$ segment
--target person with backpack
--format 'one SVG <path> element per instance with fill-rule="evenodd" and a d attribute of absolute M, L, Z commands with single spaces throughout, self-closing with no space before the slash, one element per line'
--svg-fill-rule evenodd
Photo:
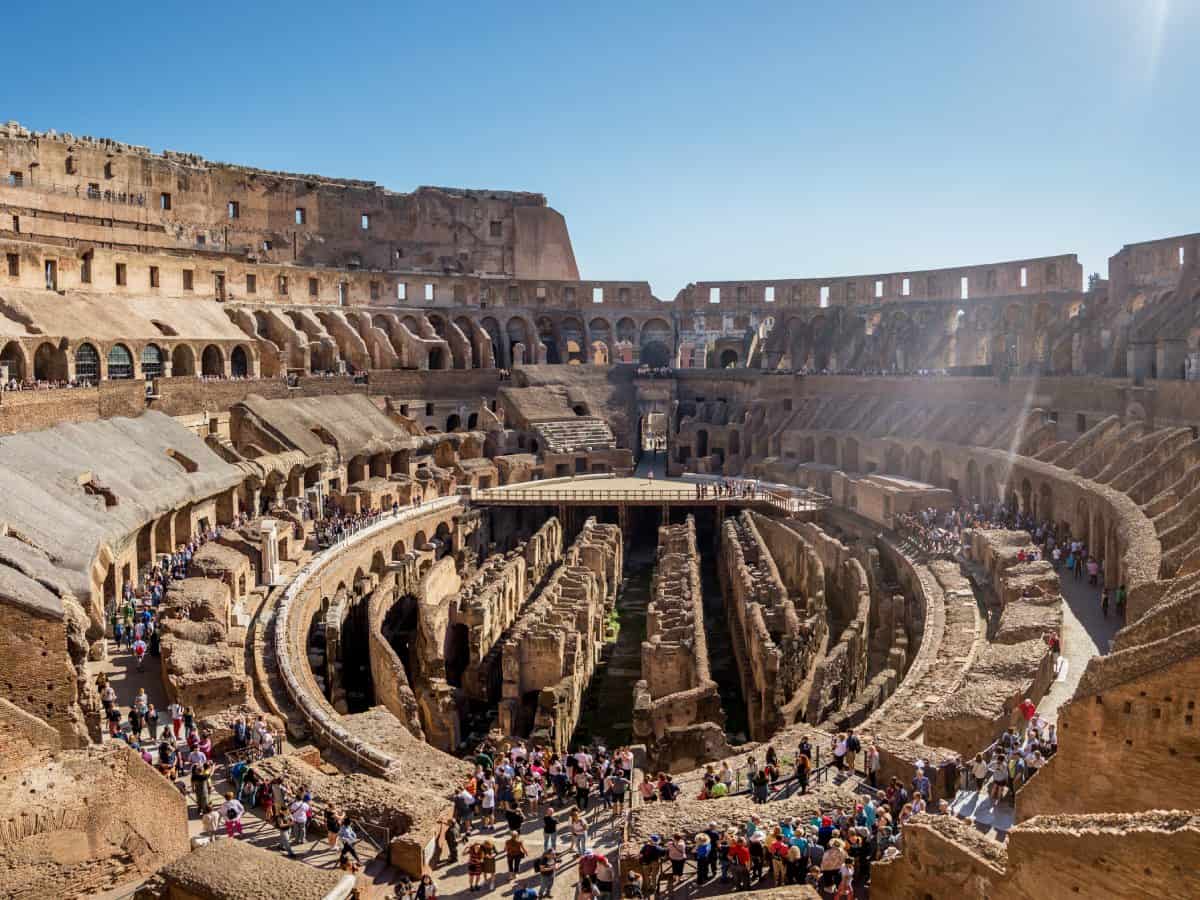
<path fill-rule="evenodd" d="M 225 824 L 226 838 L 232 838 L 235 834 L 242 835 L 243 829 L 241 820 L 245 810 L 243 804 L 236 799 L 233 792 L 226 792 L 225 799 L 220 811 Z"/>
<path fill-rule="evenodd" d="M 860 740 L 853 730 L 848 730 L 847 735 L 846 744 L 847 748 L 846 757 L 846 766 L 851 773 L 855 772 L 858 754 L 862 749 Z"/>

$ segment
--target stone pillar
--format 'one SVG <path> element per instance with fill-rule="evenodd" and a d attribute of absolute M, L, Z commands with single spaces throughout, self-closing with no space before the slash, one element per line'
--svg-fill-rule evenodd
<path fill-rule="evenodd" d="M 260 521 L 262 570 L 261 576 L 265 584 L 272 585 L 279 583 L 280 579 L 278 549 L 278 521 L 273 519 L 264 519 Z"/>

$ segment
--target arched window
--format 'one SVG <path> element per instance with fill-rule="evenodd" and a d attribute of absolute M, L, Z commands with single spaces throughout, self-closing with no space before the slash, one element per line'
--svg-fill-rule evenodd
<path fill-rule="evenodd" d="M 76 380 L 83 382 L 97 382 L 99 375 L 99 356 L 94 346 L 89 343 L 84 343 L 78 347 L 75 354 L 76 374 Z"/>
<path fill-rule="evenodd" d="M 133 361 L 132 356 L 128 348 L 121 344 L 115 344 L 108 353 L 108 376 L 109 380 L 128 379 L 133 378 Z"/>
<path fill-rule="evenodd" d="M 143 350 L 141 358 L 144 377 L 148 380 L 154 378 L 161 377 L 163 373 L 163 354 L 161 349 L 155 344 L 147 344 Z"/>

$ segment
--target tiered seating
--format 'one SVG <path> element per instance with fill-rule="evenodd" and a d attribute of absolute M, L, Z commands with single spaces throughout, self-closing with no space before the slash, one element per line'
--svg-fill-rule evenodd
<path fill-rule="evenodd" d="M 616 447 L 616 439 L 607 422 L 597 417 L 579 417 L 574 419 L 536 423 L 533 427 L 543 442 L 544 449 L 549 452 L 569 452 L 577 450 L 586 450 L 612 448 Z"/>

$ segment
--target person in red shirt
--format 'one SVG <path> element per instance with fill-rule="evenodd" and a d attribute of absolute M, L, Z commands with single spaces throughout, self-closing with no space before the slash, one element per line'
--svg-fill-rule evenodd
<path fill-rule="evenodd" d="M 1019 707 L 1021 713 L 1023 718 L 1023 729 L 1027 730 L 1030 722 L 1036 713 L 1036 706 L 1027 696 L 1022 702 Z"/>
<path fill-rule="evenodd" d="M 738 837 L 731 845 L 728 851 L 728 855 L 731 862 L 731 872 L 734 884 L 734 890 L 743 889 L 750 890 L 749 868 L 751 855 L 744 838 Z"/>

